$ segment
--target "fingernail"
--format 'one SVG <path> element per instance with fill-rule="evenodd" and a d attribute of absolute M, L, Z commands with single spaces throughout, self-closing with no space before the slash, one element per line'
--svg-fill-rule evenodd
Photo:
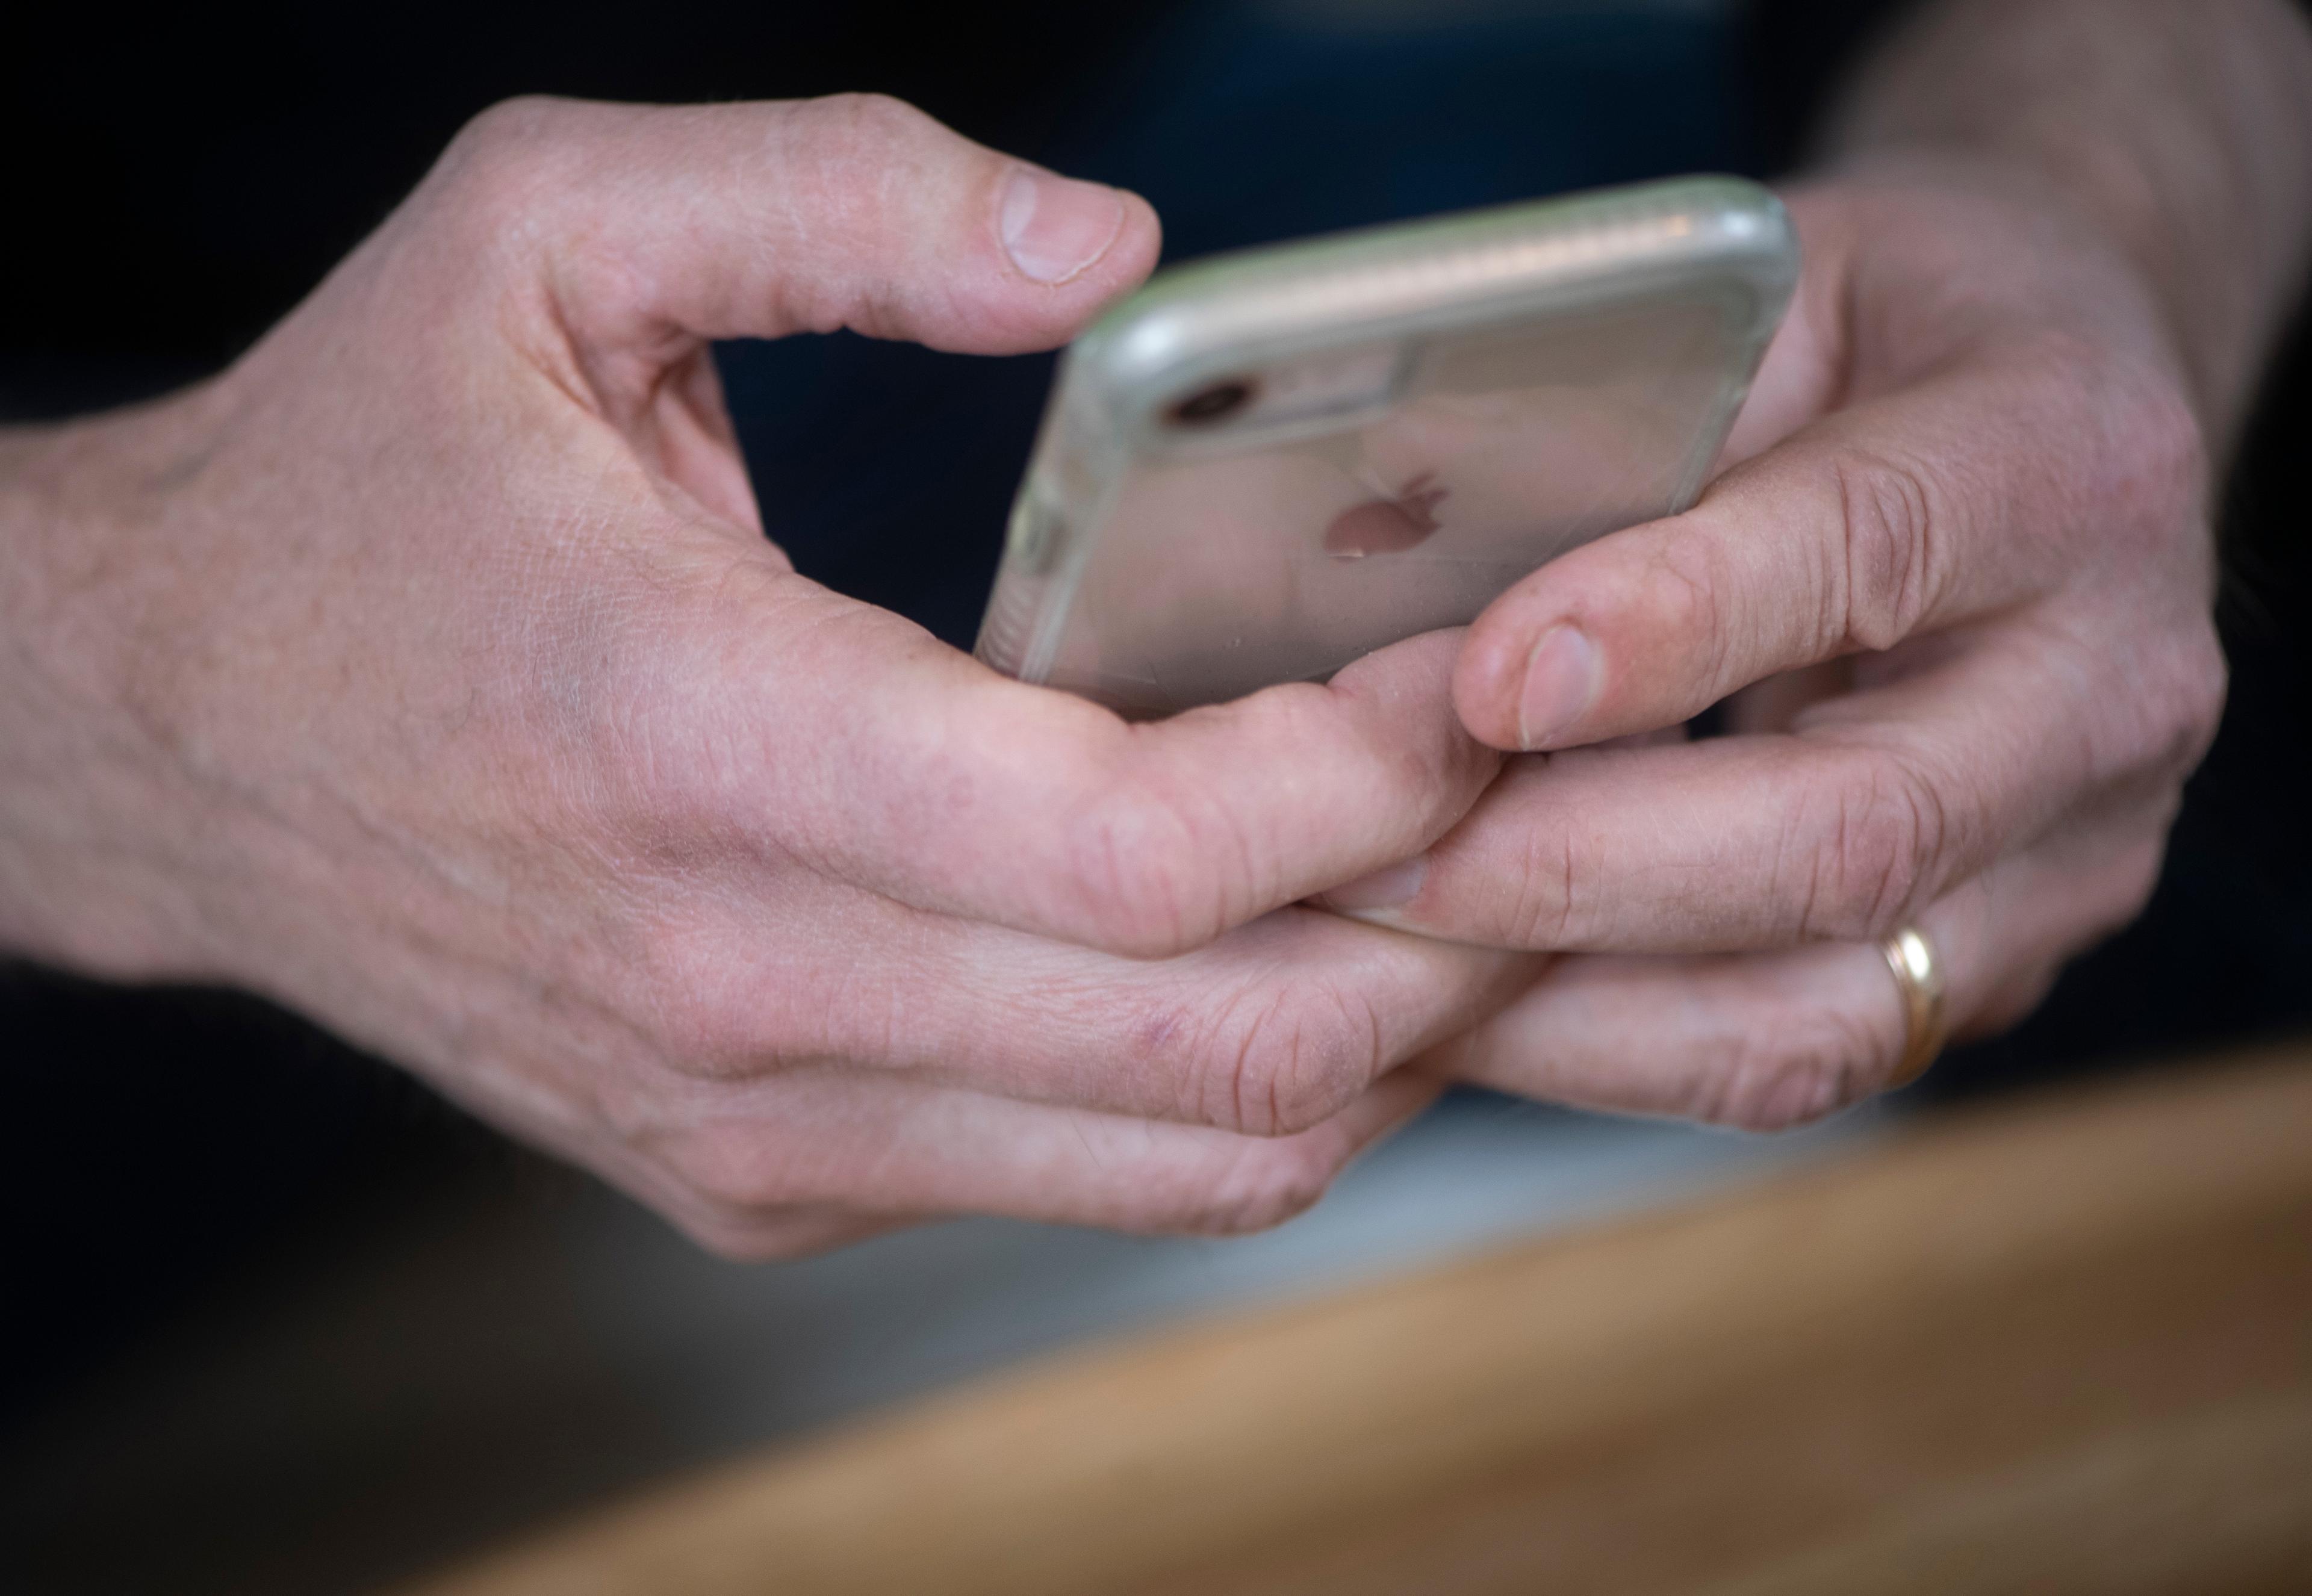
<path fill-rule="evenodd" d="M 1519 698 L 1519 728 L 1520 746 L 1530 750 L 1552 741 L 1590 709 L 1598 695 L 1602 677 L 1598 649 L 1581 631 L 1569 625 L 1558 625 L 1543 635 L 1528 657 Z"/>
<path fill-rule="evenodd" d="M 1427 859 L 1424 855 L 1383 869 L 1323 894 L 1322 900 L 1327 907 L 1347 914 L 1362 914 L 1401 908 L 1418 893 L 1427 871 Z"/>
<path fill-rule="evenodd" d="M 1023 166 L 1011 179 L 1001 205 L 1000 227 L 1003 244 L 1020 273 L 1043 285 L 1064 283 L 1087 269 L 1106 253 L 1123 226 L 1124 208 L 1120 194 L 1105 185 L 1066 179 Z"/>

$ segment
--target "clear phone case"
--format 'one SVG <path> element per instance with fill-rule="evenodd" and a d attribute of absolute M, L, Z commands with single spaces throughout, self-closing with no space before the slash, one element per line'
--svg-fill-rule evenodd
<path fill-rule="evenodd" d="M 1704 177 L 1651 184 L 1217 257 L 1164 272 L 1078 338 L 1064 357 L 1013 518 L 976 652 L 994 668 L 1146 716 L 1230 698 L 1279 681 L 1323 678 L 1365 653 L 1422 631 L 1468 622 L 1498 593 L 1558 553 L 1610 531 L 1686 507 L 1698 494 L 1797 280 L 1798 246 L 1780 204 L 1759 186 Z"/>

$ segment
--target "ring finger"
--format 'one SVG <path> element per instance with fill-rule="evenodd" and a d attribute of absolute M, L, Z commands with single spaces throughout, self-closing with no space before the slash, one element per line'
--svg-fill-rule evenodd
<path fill-rule="evenodd" d="M 1844 943 L 1762 952 L 1674 956 L 1564 955 L 1521 998 L 1483 1026 L 1423 1057 L 1420 1068 L 1523 1096 L 1614 1111 L 1681 1116 L 1765 1131 L 1814 1119 L 1892 1085 L 1908 1041 L 1905 1004 L 1876 944 Z M 2016 993 L 2043 990 L 2062 960 L 2135 913 L 2156 876 L 2164 823 L 2141 810 L 2054 838 L 2001 863 L 1948 893 L 1914 920 L 1934 948 L 1945 983 L 1944 1013 L 1957 1036 L 2011 1019 Z"/>

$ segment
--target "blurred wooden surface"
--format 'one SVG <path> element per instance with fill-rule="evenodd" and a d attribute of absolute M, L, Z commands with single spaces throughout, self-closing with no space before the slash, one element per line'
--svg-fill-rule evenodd
<path fill-rule="evenodd" d="M 1950 1118 L 1713 1202 L 1521 1247 L 1316 1303 L 1170 1331 L 1044 1364 L 606 1511 L 425 1586 L 426 1596 L 724 1596 L 833 1592 L 1677 1592 L 1682 1594 L 2312 1592 L 2312 1048 L 2299 1048 Z"/>

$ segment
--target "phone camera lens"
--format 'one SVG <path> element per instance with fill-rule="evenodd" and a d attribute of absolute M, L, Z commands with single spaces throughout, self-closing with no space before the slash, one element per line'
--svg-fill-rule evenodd
<path fill-rule="evenodd" d="M 1248 381 L 1232 380 L 1214 383 L 1192 393 L 1172 405 L 1169 417 L 1175 425 L 1193 426 L 1207 425 L 1219 421 L 1240 410 L 1253 398 L 1254 389 Z"/>

